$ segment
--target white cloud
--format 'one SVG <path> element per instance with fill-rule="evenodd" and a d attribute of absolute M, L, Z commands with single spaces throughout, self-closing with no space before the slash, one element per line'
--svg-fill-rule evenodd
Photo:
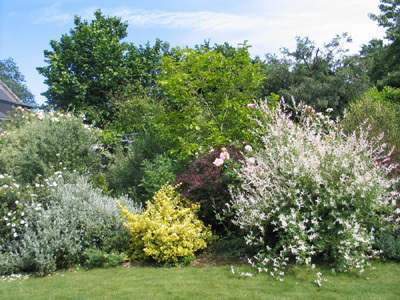
<path fill-rule="evenodd" d="M 65 24 L 69 22 L 73 19 L 73 15 L 70 14 L 62 11 L 60 8 L 61 3 L 60 2 L 56 2 L 56 3 L 44 8 L 39 11 L 37 11 L 34 13 L 37 17 L 36 18 L 36 22 L 39 23 L 54 23 Z"/>
<path fill-rule="evenodd" d="M 208 11 L 190 12 L 172 12 L 152 10 L 130 10 L 126 9 L 115 13 L 124 20 L 128 21 L 130 25 L 136 25 L 149 27 L 182 28 L 199 31 L 210 31 L 227 32 L 249 30 L 253 28 L 268 26 L 269 22 L 259 18 L 254 18 L 250 16 L 243 16 L 226 13 L 220 13 Z"/>
<path fill-rule="evenodd" d="M 352 38 L 354 42 L 350 47 L 353 52 L 357 52 L 361 44 L 366 43 L 374 37 L 382 38 L 383 30 L 367 17 L 369 12 L 376 12 L 378 6 L 370 0 L 356 0 L 352 2 L 347 0 L 333 2 L 324 0 L 318 1 L 311 0 L 299 1 L 295 0 L 267 1 L 254 0 L 245 3 L 249 9 L 243 9 L 240 13 L 225 13 L 209 11 L 196 11 L 192 12 L 151 10 L 132 10 L 128 9 L 114 10 L 114 14 L 119 16 L 131 26 L 166 29 L 178 29 L 186 31 L 191 40 L 196 36 L 197 42 L 210 38 L 212 42 L 226 42 L 236 45 L 246 40 L 253 46 L 251 53 L 263 56 L 267 52 L 278 53 L 281 47 L 295 48 L 295 36 L 308 36 L 319 45 L 329 42 L 336 35 L 347 31 Z"/>

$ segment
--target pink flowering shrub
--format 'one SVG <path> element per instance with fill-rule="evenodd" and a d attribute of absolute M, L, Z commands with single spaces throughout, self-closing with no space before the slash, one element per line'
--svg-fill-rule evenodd
<path fill-rule="evenodd" d="M 277 110 L 271 111 L 266 104 L 259 107 L 264 116 L 259 121 L 262 128 L 258 133 L 262 138 L 265 147 L 255 153 L 249 152 L 238 175 L 243 182 L 241 186 L 232 192 L 231 210 L 235 216 L 233 222 L 245 231 L 247 244 L 259 247 L 258 254 L 249 261 L 260 272 L 268 272 L 277 279 L 283 280 L 285 266 L 291 261 L 313 267 L 315 262 L 322 260 L 332 264 L 333 269 L 340 271 L 356 268 L 363 272 L 371 257 L 377 254 L 373 249 L 374 232 L 394 222 L 396 209 L 395 203 L 400 194 L 392 188 L 398 179 L 388 178 L 387 174 L 396 167 L 392 164 L 382 164 L 384 147 L 379 145 L 379 140 L 368 141 L 368 133 L 362 131 L 357 135 L 345 135 L 338 123 L 331 120 L 321 113 L 309 113 L 310 109 L 300 104 L 294 108 L 295 117 L 288 115 L 285 111 L 286 105 L 282 102 Z M 316 283 L 321 286 L 322 274 L 317 273 Z"/>

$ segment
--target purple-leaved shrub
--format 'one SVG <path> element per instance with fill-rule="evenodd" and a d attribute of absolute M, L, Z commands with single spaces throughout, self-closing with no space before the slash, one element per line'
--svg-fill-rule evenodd
<path fill-rule="evenodd" d="M 230 204 L 230 209 L 235 215 L 233 222 L 246 232 L 246 244 L 258 246 L 258 254 L 249 261 L 260 272 L 267 272 L 279 280 L 283 280 L 284 270 L 290 260 L 314 268 L 314 263 L 322 259 L 331 264 L 334 269 L 338 271 L 357 269 L 362 273 L 372 257 L 377 254 L 373 249 L 374 231 L 394 223 L 396 208 L 395 204 L 400 195 L 393 187 L 398 179 L 386 176 L 397 166 L 390 164 L 383 164 L 384 146 L 379 143 L 379 139 L 368 140 L 368 132 L 360 130 L 358 134 L 345 135 L 339 124 L 322 113 L 313 113 L 312 108 L 299 104 L 289 109 L 296 115 L 286 113 L 288 106 L 282 101 L 277 109 L 271 110 L 265 103 L 257 107 L 264 117 L 258 120 L 261 128 L 257 133 L 262 138 L 264 145 L 262 149 L 247 156 L 244 164 L 238 173 L 243 185 L 232 191 L 233 200 Z M 322 273 L 317 273 L 316 284 L 322 285 Z"/>
<path fill-rule="evenodd" d="M 229 192 L 229 188 L 240 183 L 234 169 L 238 169 L 243 158 L 243 155 L 238 148 L 229 146 L 213 149 L 211 152 L 200 157 L 189 165 L 186 172 L 182 173 L 175 178 L 175 183 L 180 185 L 178 188 L 184 198 L 188 198 L 194 203 L 201 203 L 201 208 L 199 214 L 200 219 L 208 225 L 211 225 L 214 231 L 221 233 L 224 229 L 224 225 L 216 218 L 218 214 L 222 215 L 223 211 L 227 203 L 231 201 L 231 196 Z M 229 226 L 230 222 L 226 222 L 225 226 Z"/>

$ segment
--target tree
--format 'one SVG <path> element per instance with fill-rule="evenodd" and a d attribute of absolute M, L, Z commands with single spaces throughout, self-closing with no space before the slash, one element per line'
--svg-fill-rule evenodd
<path fill-rule="evenodd" d="M 75 28 L 70 30 L 70 35 L 64 34 L 59 42 L 52 40 L 50 44 L 53 51 L 44 50 L 46 66 L 38 68 L 39 73 L 46 77 L 45 83 L 50 87 L 44 94 L 47 98 L 47 104 L 60 108 L 77 112 L 84 112 L 92 122 L 102 126 L 109 120 L 113 119 L 112 111 L 113 107 L 112 98 L 121 92 L 126 85 L 135 93 L 139 93 L 154 85 L 156 65 L 160 60 L 160 52 L 167 46 L 158 40 L 153 48 L 148 45 L 139 48 L 130 43 L 121 42 L 127 35 L 127 22 L 122 22 L 120 18 L 104 16 L 100 10 L 96 10 L 94 14 L 96 18 L 89 23 L 76 16 L 74 22 Z"/>
<path fill-rule="evenodd" d="M 349 56 L 345 53 L 349 51 L 343 47 L 346 43 L 351 43 L 351 38 L 345 33 L 340 36 L 338 35 L 322 47 L 317 47 L 314 42 L 307 37 L 303 38 L 297 36 L 297 46 L 295 51 L 290 51 L 285 47 L 281 53 L 285 56 L 281 59 L 267 53 L 266 60 L 263 70 L 265 77 L 264 88 L 263 92 L 264 96 L 274 93 L 278 94 L 287 98 L 293 97 L 298 101 L 303 101 L 309 105 L 313 106 L 317 111 L 324 111 L 328 108 L 333 108 L 335 115 L 341 114 L 345 106 L 368 87 L 368 80 L 367 76 L 363 75 L 363 68 L 357 56 Z"/>
<path fill-rule="evenodd" d="M 172 55 L 163 57 L 162 70 L 158 82 L 165 94 L 164 104 L 166 108 L 166 112 L 159 122 L 163 125 L 166 138 L 173 141 L 171 152 L 187 158 L 204 149 L 229 143 L 234 143 L 238 141 L 249 141 L 250 137 L 249 129 L 254 125 L 249 117 L 255 112 L 247 107 L 247 104 L 253 103 L 253 99 L 258 94 L 263 79 L 258 65 L 253 64 L 249 56 L 248 46 L 244 45 L 228 56 L 215 49 L 201 47 L 197 49 L 182 48 L 172 48 Z"/>
<path fill-rule="evenodd" d="M 369 15 L 371 19 L 377 21 L 379 26 L 386 28 L 386 39 L 393 41 L 400 39 L 400 0 L 380 0 L 381 4 L 378 6 L 381 11 L 381 15 L 371 14 Z"/>
<path fill-rule="evenodd" d="M 20 72 L 18 67 L 11 57 L 0 61 L 0 80 L 4 82 L 19 99 L 26 104 L 34 106 L 37 105 L 35 101 L 34 96 L 29 90 L 25 83 L 25 79 L 24 75 Z"/>
<path fill-rule="evenodd" d="M 400 88 L 400 6 L 400 0 L 380 0 L 381 4 L 378 8 L 382 11 L 380 15 L 370 14 L 370 18 L 378 22 L 378 25 L 386 28 L 386 38 L 389 42 L 388 44 L 384 45 L 383 41 L 374 39 L 368 45 L 364 45 L 361 52 L 361 55 L 367 63 L 368 67 L 368 74 L 373 84 L 377 86 L 380 91 L 386 86 L 388 86 Z"/>

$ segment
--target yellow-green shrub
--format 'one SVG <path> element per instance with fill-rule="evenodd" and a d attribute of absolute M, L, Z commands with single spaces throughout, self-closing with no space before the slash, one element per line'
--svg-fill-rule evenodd
<path fill-rule="evenodd" d="M 168 184 L 166 184 L 155 194 L 152 201 L 147 201 L 146 206 L 146 211 L 142 214 L 131 214 L 125 207 L 120 205 L 123 215 L 126 220 L 125 225 L 129 230 L 131 234 L 131 239 L 126 253 L 130 261 L 143 261 L 151 258 L 159 262 L 176 263 L 179 259 L 194 255 L 196 251 L 207 247 L 207 242 L 212 236 L 210 228 L 206 227 L 203 222 L 198 219 L 196 213 L 201 205 L 195 204 L 190 205 L 189 200 L 182 198 L 180 194 L 175 191 L 175 188 Z"/>

